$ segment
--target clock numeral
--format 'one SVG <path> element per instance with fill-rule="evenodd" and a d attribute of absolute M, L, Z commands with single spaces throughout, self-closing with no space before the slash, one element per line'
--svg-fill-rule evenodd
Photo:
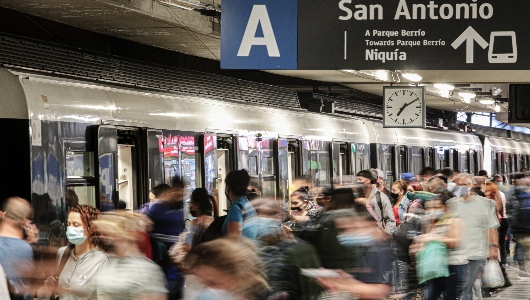
<path fill-rule="evenodd" d="M 403 95 L 405 95 L 405 90 L 402 91 Z"/>
<path fill-rule="evenodd" d="M 411 123 L 414 121 L 411 117 L 410 120 Z"/>
<path fill-rule="evenodd" d="M 403 119 L 403 124 L 405 124 L 405 119 Z"/>
<path fill-rule="evenodd" d="M 415 113 L 416 116 L 421 116 L 417 113 Z"/>
<path fill-rule="evenodd" d="M 411 96 L 415 93 L 413 92 L 411 92 L 410 95 Z"/>
<path fill-rule="evenodd" d="M 387 108 L 393 108 L 391 106 L 387 106 Z"/>
<path fill-rule="evenodd" d="M 423 108 L 420 106 L 416 106 L 416 108 Z"/>

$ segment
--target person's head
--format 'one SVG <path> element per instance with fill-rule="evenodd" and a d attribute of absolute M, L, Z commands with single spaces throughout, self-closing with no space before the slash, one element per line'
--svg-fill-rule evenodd
<path fill-rule="evenodd" d="M 398 197 L 402 197 L 403 195 L 407 193 L 409 184 L 408 183 L 407 181 L 403 180 L 397 180 L 399 181 L 395 181 L 392 185 L 391 194 L 394 199 L 397 199 Z"/>
<path fill-rule="evenodd" d="M 190 205 L 189 207 L 190 213 L 193 217 L 197 217 L 203 215 L 211 216 L 213 212 L 213 198 L 208 192 L 205 188 L 196 188 L 192 193 L 190 199 Z"/>
<path fill-rule="evenodd" d="M 353 208 L 355 204 L 355 197 L 353 192 L 351 188 L 343 187 L 332 190 L 331 197 L 327 210 L 336 210 Z"/>
<path fill-rule="evenodd" d="M 424 182 L 426 182 L 432 177 L 435 175 L 435 169 L 431 167 L 425 167 L 421 170 L 420 175 L 421 177 Z"/>
<path fill-rule="evenodd" d="M 65 203 L 67 207 L 73 207 L 78 205 L 79 203 L 79 199 L 77 195 L 74 190 L 68 189 L 66 190 L 65 199 Z"/>
<path fill-rule="evenodd" d="M 245 169 L 240 170 L 234 170 L 229 172 L 226 177 L 225 182 L 226 184 L 225 193 L 227 197 L 231 202 L 237 199 L 246 195 L 247 191 L 250 181 L 250 177 L 248 173 Z"/>
<path fill-rule="evenodd" d="M 185 258 L 181 268 L 182 269 L 196 276 L 205 285 L 210 288 L 227 291 L 244 299 L 257 299 L 268 287 L 261 260 L 258 255 L 258 251 L 252 243 L 244 239 L 240 240 L 236 240 L 221 238 L 213 241 L 199 244 L 190 251 Z"/>
<path fill-rule="evenodd" d="M 429 219 L 429 221 L 435 221 L 439 219 L 448 211 L 447 202 L 450 198 L 447 197 L 443 195 L 445 194 L 439 194 L 441 195 L 437 195 L 430 200 L 425 202 L 425 208 L 427 213 L 426 215 Z"/>
<path fill-rule="evenodd" d="M 103 250 L 121 256 L 130 251 L 139 251 L 139 244 L 141 237 L 141 233 L 144 229 L 140 226 L 141 222 L 140 215 L 135 213 L 122 211 L 103 212 L 98 219 L 92 221 L 96 232 L 96 237 L 97 241 Z"/>
<path fill-rule="evenodd" d="M 525 176 L 527 172 L 528 174 L 528 169 L 523 167 L 523 168 L 520 169 L 520 173 L 525 174 Z"/>
<path fill-rule="evenodd" d="M 410 192 L 423 191 L 423 186 L 418 182 L 410 182 L 408 187 L 408 191 Z"/>
<path fill-rule="evenodd" d="M 32 209 L 29 203 L 24 199 L 17 197 L 13 197 L 6 199 L 2 207 L 3 217 L 2 226 L 9 226 L 14 229 L 20 232 L 23 232 L 23 227 L 30 221 L 27 219 L 30 219 L 32 214 Z"/>
<path fill-rule="evenodd" d="M 172 191 L 172 187 L 164 183 L 162 184 L 160 184 L 152 188 L 149 195 L 149 199 L 152 201 L 159 199 L 161 199 L 166 198 L 168 193 Z"/>
<path fill-rule="evenodd" d="M 497 174 L 493 176 L 492 181 L 498 185 L 498 186 L 502 186 L 503 184 L 503 177 L 501 175 Z"/>
<path fill-rule="evenodd" d="M 331 203 L 331 198 L 333 191 L 333 189 L 329 187 L 322 187 L 317 191 L 316 196 L 316 201 L 319 206 L 321 206 L 324 211 L 328 210 Z"/>
<path fill-rule="evenodd" d="M 496 199 L 497 195 L 498 191 L 499 193 L 499 188 L 496 183 L 490 182 L 488 182 L 483 185 L 482 190 L 484 194 L 485 197 L 491 199 Z"/>
<path fill-rule="evenodd" d="M 260 190 L 256 187 L 250 186 L 247 191 L 247 192 L 246 196 L 249 201 L 259 198 L 261 195 L 261 194 Z"/>
<path fill-rule="evenodd" d="M 429 192 L 434 192 L 438 190 L 439 188 L 444 187 L 445 187 L 445 183 L 442 178 L 435 176 L 434 176 L 430 178 L 427 183 L 427 188 Z"/>
<path fill-rule="evenodd" d="M 517 173 L 513 174 L 512 178 L 516 180 L 515 181 L 514 185 L 518 185 L 519 184 L 518 182 L 526 177 L 525 174 L 521 173 Z M 500 182 L 502 183 L 504 179 L 505 178 L 499 175 L 501 177 Z M 501 187 L 502 185 L 503 184 L 498 185 Z M 498 182 L 500 181 L 498 180 L 497 180 Z M 504 182 L 505 184 L 505 181 Z"/>
<path fill-rule="evenodd" d="M 441 175 L 442 175 L 448 179 L 448 180 L 452 180 L 454 176 L 454 172 L 452 168 L 447 167 L 447 168 L 442 169 L 441 171 Z"/>
<path fill-rule="evenodd" d="M 94 231 L 93 221 L 98 219 L 100 215 L 100 211 L 96 208 L 92 206 L 88 205 L 79 205 L 70 208 L 68 213 L 66 237 L 71 244 L 77 245 L 81 245 L 85 243 L 94 244 L 95 230 Z"/>
<path fill-rule="evenodd" d="M 375 169 L 375 170 L 377 174 L 377 185 L 379 186 L 383 184 L 385 177 L 384 172 L 380 169 Z"/>
<path fill-rule="evenodd" d="M 471 174 L 465 173 L 461 173 L 454 180 L 457 185 L 454 190 L 455 196 L 466 197 L 470 195 L 471 195 L 473 187 L 474 187 L 476 182 Z"/>
<path fill-rule="evenodd" d="M 163 199 L 167 201 L 168 201 L 173 204 L 175 204 L 178 206 L 182 206 L 182 200 L 183 202 L 185 184 L 180 176 L 174 176 L 171 181 L 171 186 L 172 190 L 167 192 L 167 199 Z"/>
<path fill-rule="evenodd" d="M 338 233 L 337 238 L 339 243 L 344 247 L 361 246 L 371 246 L 380 239 L 384 238 L 384 236 L 379 229 L 376 221 L 368 211 L 365 205 L 356 205 L 355 209 L 341 210 L 335 217 L 335 227 Z"/>
<path fill-rule="evenodd" d="M 295 191 L 290 195 L 291 205 L 291 210 L 303 210 L 304 208 L 307 204 L 310 199 L 306 189 L 302 188 L 299 188 L 299 189 Z"/>
<path fill-rule="evenodd" d="M 356 175 L 356 181 L 357 183 L 361 183 L 367 185 L 369 185 L 376 184 L 376 176 L 373 175 L 371 171 L 367 170 L 360 170 Z"/>
<path fill-rule="evenodd" d="M 488 177 L 488 172 L 485 170 L 481 170 L 478 172 L 478 176 Z"/>
<path fill-rule="evenodd" d="M 406 173 L 402 173 L 400 177 L 400 180 L 402 180 L 406 181 L 410 183 L 411 182 L 416 181 L 416 176 L 412 173 L 408 172 Z"/>

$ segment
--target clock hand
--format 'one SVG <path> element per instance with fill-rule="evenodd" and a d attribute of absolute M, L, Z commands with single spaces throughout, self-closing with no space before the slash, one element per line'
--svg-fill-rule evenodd
<path fill-rule="evenodd" d="M 416 99 L 408 103 L 405 103 L 400 109 L 397 114 L 397 116 L 401 116 L 400 115 L 406 107 L 419 100 L 420 99 Z"/>

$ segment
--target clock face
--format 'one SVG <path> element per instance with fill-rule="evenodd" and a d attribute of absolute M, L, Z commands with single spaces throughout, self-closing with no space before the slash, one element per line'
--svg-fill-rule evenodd
<path fill-rule="evenodd" d="M 424 87 L 384 87 L 384 127 L 424 127 L 425 106 L 424 103 Z"/>

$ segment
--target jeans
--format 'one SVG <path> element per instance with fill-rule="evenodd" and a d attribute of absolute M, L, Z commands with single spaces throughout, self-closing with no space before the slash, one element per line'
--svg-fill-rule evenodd
<path fill-rule="evenodd" d="M 450 265 L 449 268 L 450 275 L 447 281 L 446 298 L 448 300 L 458 300 L 462 299 L 462 295 L 465 282 L 468 276 L 468 263 L 463 265 Z"/>
<path fill-rule="evenodd" d="M 486 263 L 486 259 L 480 259 L 478 260 L 469 260 L 468 267 L 468 272 L 463 288 L 462 295 L 461 299 L 466 300 L 473 300 L 473 289 L 475 281 L 480 273 L 481 273 Z"/>
<path fill-rule="evenodd" d="M 168 299 L 171 300 L 176 300 L 183 299 L 184 278 L 180 277 L 179 279 L 175 280 L 168 281 L 168 288 L 169 292 Z"/>
<path fill-rule="evenodd" d="M 508 230 L 508 219 L 503 217 L 500 221 L 500 226 L 498 229 L 498 233 L 500 253 L 500 261 L 502 265 L 506 264 L 507 253 L 505 245 L 506 245 L 506 237 Z"/>
<path fill-rule="evenodd" d="M 447 283 L 448 279 L 447 277 L 438 277 L 440 278 L 435 278 L 427 281 L 425 284 L 424 292 L 423 297 L 424 300 L 436 300 L 439 298 L 443 291 L 445 291 L 447 287 Z"/>

